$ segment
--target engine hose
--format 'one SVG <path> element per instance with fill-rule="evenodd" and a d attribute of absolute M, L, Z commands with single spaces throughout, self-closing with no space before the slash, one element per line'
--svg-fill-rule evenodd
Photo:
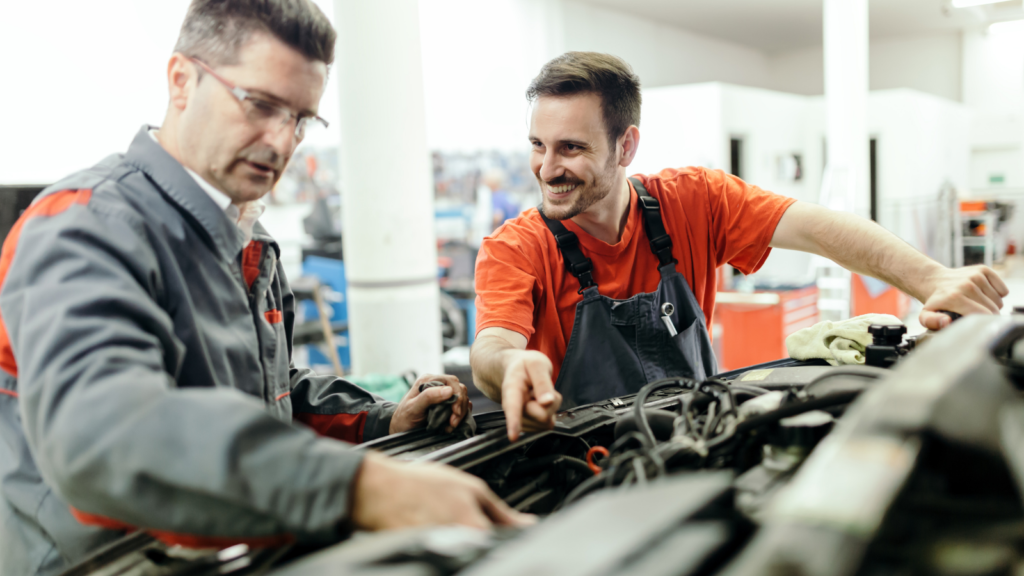
<path fill-rule="evenodd" d="M 827 371 L 814 378 L 804 388 L 808 388 L 821 381 L 840 376 L 851 376 L 875 379 L 891 374 L 891 370 L 874 366 L 860 365 L 846 365 L 848 366 L 837 367 Z"/>
<path fill-rule="evenodd" d="M 587 477 L 594 475 L 587 463 L 580 459 L 565 455 L 552 454 L 535 458 L 518 466 L 513 471 L 513 475 L 518 476 L 525 474 L 529 474 L 539 469 L 543 469 L 551 467 L 563 466 L 574 471 L 582 474 Z"/>
<path fill-rule="evenodd" d="M 754 395 L 755 396 L 771 392 L 768 389 L 761 387 L 743 384 L 731 384 L 729 387 L 734 393 L 741 392 Z"/>
<path fill-rule="evenodd" d="M 651 427 L 653 433 L 658 441 L 666 441 L 671 438 L 674 428 L 674 419 L 678 416 L 675 412 L 659 409 L 648 408 L 644 410 L 648 423 Z M 617 421 L 614 428 L 613 437 L 618 439 L 630 432 L 637 432 L 639 429 L 635 414 L 629 413 L 621 416 Z"/>
<path fill-rule="evenodd" d="M 639 392 L 634 400 L 633 410 L 638 430 L 641 434 L 649 440 L 650 445 L 657 445 L 657 440 L 646 417 L 644 406 L 648 397 L 654 392 L 661 389 L 675 386 L 693 390 L 699 387 L 700 383 L 690 379 L 682 378 L 666 378 L 645 385 Z"/>
<path fill-rule="evenodd" d="M 561 504 L 556 510 L 569 505 L 573 502 L 597 488 L 607 479 L 608 472 L 600 473 L 602 474 L 590 476 L 574 488 L 566 497 Z"/>
<path fill-rule="evenodd" d="M 774 411 L 740 422 L 731 431 L 727 431 L 721 435 L 710 440 L 705 447 L 709 450 L 714 450 L 741 434 L 748 432 L 757 428 L 777 423 L 783 419 L 803 413 L 839 405 L 851 403 L 862 391 L 851 391 L 849 392 L 840 392 L 794 404 L 784 406 Z"/>
<path fill-rule="evenodd" d="M 860 391 L 853 391 L 849 392 L 841 392 L 802 402 L 783 406 L 771 412 L 743 421 L 736 425 L 735 434 L 740 434 L 757 428 L 776 423 L 785 418 L 811 411 L 852 402 L 860 393 Z"/>

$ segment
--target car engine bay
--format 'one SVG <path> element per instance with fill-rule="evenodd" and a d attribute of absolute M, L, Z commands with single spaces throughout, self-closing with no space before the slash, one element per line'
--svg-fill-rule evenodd
<path fill-rule="evenodd" d="M 807 574 L 819 575 L 1016 574 L 1024 572 L 1024 396 L 1024 317 L 965 317 L 935 336 L 911 346 L 889 340 L 902 351 L 887 356 L 889 366 L 830 366 L 822 361 L 783 360 L 715 376 L 703 382 L 677 377 L 650 383 L 638 393 L 560 412 L 554 429 L 508 441 L 502 412 L 476 415 L 477 433 L 468 440 L 418 429 L 358 446 L 403 460 L 448 464 L 481 478 L 511 507 L 540 516 L 539 524 L 523 530 L 501 529 L 488 533 L 455 526 L 381 533 L 358 533 L 346 541 L 324 548 L 250 549 L 244 545 L 206 552 L 171 549 L 142 533 L 130 534 L 65 574 L 271 574 L 282 576 L 329 573 L 388 575 Z"/>

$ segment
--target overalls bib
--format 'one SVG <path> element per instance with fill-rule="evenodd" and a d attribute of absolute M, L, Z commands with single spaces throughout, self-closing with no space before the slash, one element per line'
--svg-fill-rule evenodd
<path fill-rule="evenodd" d="M 672 256 L 672 242 L 663 225 L 659 204 L 638 179 L 630 178 L 638 196 L 645 229 L 652 251 L 658 257 L 661 279 L 655 292 L 638 294 L 626 300 L 616 300 L 601 295 L 593 278 L 593 263 L 580 250 L 578 237 L 560 222 L 541 216 L 554 236 L 567 268 L 579 281 L 583 300 L 577 304 L 572 332 L 555 387 L 563 396 L 563 409 L 638 392 L 645 384 L 665 377 L 682 376 L 702 380 L 716 373 L 717 367 L 703 312 L 686 280 L 676 269 L 676 262 Z M 673 336 L 663 316 L 668 317 L 677 333 Z M 668 316 L 664 307 L 667 302 L 674 308 Z"/>

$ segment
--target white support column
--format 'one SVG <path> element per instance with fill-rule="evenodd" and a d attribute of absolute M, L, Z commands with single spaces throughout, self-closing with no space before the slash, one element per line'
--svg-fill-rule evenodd
<path fill-rule="evenodd" d="M 831 184 L 828 190 L 824 190 L 823 203 L 832 208 L 852 212 L 865 217 L 869 217 L 869 142 L 867 130 L 868 58 L 868 0 L 824 0 L 824 67 L 827 131 L 827 168 Z"/>
<path fill-rule="evenodd" d="M 335 23 L 339 34 L 334 71 L 340 86 L 341 172 L 344 248 L 349 299 L 348 304 L 353 373 L 396 373 L 410 369 L 440 373 L 441 338 L 431 164 L 426 135 L 418 7 L 418 0 L 361 1 L 335 0 Z"/>
<path fill-rule="evenodd" d="M 851 212 L 867 218 L 870 214 L 869 171 L 869 144 L 866 119 L 868 84 L 868 0 L 823 0 L 824 76 L 825 80 L 827 160 L 819 202 L 832 209 Z M 830 260 L 815 256 L 812 261 L 819 289 L 819 309 L 822 320 L 842 320 L 851 316 L 851 274 Z"/>

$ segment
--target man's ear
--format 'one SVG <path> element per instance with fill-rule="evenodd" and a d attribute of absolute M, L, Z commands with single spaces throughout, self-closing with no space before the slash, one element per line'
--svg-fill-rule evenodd
<path fill-rule="evenodd" d="M 198 78 L 198 73 L 194 64 L 183 54 L 176 52 L 170 58 L 167 71 L 170 105 L 179 110 L 185 109 L 195 89 Z"/>
<path fill-rule="evenodd" d="M 634 125 L 630 125 L 619 139 L 618 143 L 621 148 L 621 152 L 619 161 L 619 165 L 623 167 L 629 166 L 634 159 L 638 148 L 640 136 L 639 129 Z"/>

